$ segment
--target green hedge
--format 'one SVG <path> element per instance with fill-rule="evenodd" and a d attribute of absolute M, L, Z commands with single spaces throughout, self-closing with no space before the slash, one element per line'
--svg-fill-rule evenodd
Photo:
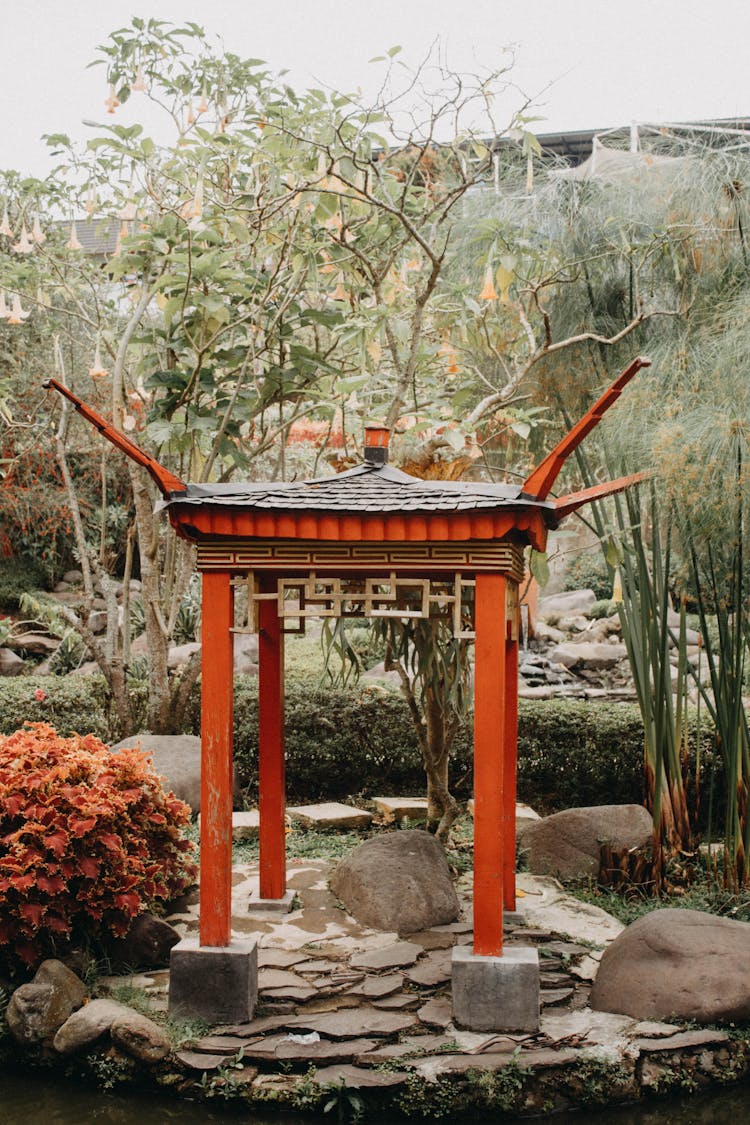
<path fill-rule="evenodd" d="M 425 783 L 418 746 L 405 703 L 397 692 L 373 686 L 326 690 L 289 677 L 286 688 L 287 793 L 291 803 L 392 793 L 423 794 Z M 635 704 L 521 700 L 519 718 L 518 797 L 543 812 L 575 806 L 644 801 L 643 734 L 639 710 Z M 49 721 L 63 734 L 92 732 L 107 738 L 107 717 L 103 681 L 98 677 L 19 677 L 0 681 L 0 733 L 10 733 L 25 721 Z M 241 786 L 251 801 L 257 797 L 257 678 L 237 677 L 235 689 L 235 757 Z M 472 727 L 470 717 L 459 734 L 451 765 L 451 785 L 461 800 L 472 795 Z M 200 693 L 194 691 L 184 726 L 188 733 L 199 733 Z M 704 733 L 704 767 L 711 769 L 711 749 Z M 709 785 L 708 774 L 704 772 L 704 816 Z M 46 694 L 43 700 L 36 699 L 37 689 Z"/>
<path fill-rule="evenodd" d="M 109 729 L 105 685 L 102 676 L 82 676 L 65 677 L 45 676 L 24 676 L 0 678 L 0 734 L 11 734 L 26 722 L 46 722 L 55 727 L 59 734 L 65 736 L 93 733 L 104 740 L 109 738 Z"/>

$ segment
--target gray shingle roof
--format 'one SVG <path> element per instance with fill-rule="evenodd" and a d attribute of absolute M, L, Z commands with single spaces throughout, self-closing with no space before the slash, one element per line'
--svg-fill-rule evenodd
<path fill-rule="evenodd" d="M 552 508 L 552 504 L 540 503 L 521 496 L 521 486 L 468 481 L 421 480 L 388 465 L 378 466 L 366 463 L 332 477 L 293 482 L 241 482 L 229 484 L 188 484 L 186 494 L 176 494 L 162 506 L 174 503 L 200 505 L 234 506 L 257 510 L 375 513 L 468 511 L 499 509 L 520 499 L 522 504 Z"/>

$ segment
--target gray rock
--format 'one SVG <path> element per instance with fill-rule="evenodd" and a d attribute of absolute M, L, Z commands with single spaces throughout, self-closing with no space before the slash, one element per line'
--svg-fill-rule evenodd
<path fill-rule="evenodd" d="M 200 652 L 201 648 L 200 644 L 196 642 L 188 642 L 181 645 L 172 647 L 169 651 L 168 658 L 168 666 L 171 671 L 185 665 L 196 652 Z"/>
<path fill-rule="evenodd" d="M 148 969 L 168 967 L 170 949 L 179 942 L 180 936 L 173 927 L 161 919 L 149 913 L 144 913 L 135 917 L 125 938 L 110 941 L 106 950 L 110 961 L 115 968 L 140 969 Z"/>
<path fill-rule="evenodd" d="M 201 805 L 201 739 L 196 735 L 152 735 L 148 733 L 140 733 L 122 740 L 111 747 L 113 752 L 132 747 L 141 748 L 152 756 L 155 771 L 164 779 L 165 787 L 190 806 L 194 812 L 199 812 Z M 235 797 L 238 798 L 237 782 L 235 774 Z"/>
<path fill-rule="evenodd" d="M 99 634 L 105 631 L 107 626 L 108 615 L 106 611 L 102 610 L 95 610 L 90 615 L 88 621 L 88 626 L 94 634 Z"/>
<path fill-rule="evenodd" d="M 13 637 L 11 642 L 14 649 L 22 649 L 29 653 L 47 655 L 55 652 L 58 648 L 60 643 L 59 639 L 51 637 L 45 634 L 30 631 L 18 634 Z"/>
<path fill-rule="evenodd" d="M 540 599 L 538 615 L 542 620 L 554 616 L 574 616 L 587 613 L 597 600 L 594 591 L 590 589 L 585 589 L 556 594 Z"/>
<path fill-rule="evenodd" d="M 565 639 L 565 635 L 563 631 L 542 621 L 536 623 L 534 630 L 534 637 L 539 641 L 543 641 L 552 644 L 557 644 L 562 643 Z"/>
<path fill-rule="evenodd" d="M 83 573 L 78 569 L 73 569 L 66 572 L 62 577 L 62 581 L 70 585 L 75 585 L 83 581 Z"/>
<path fill-rule="evenodd" d="M 704 1023 L 744 1021 L 750 1019 L 750 980 L 746 971 L 750 958 L 750 924 L 692 910 L 660 909 L 645 915 L 629 926 L 611 943 L 602 957 L 590 1000 L 590 1006 L 597 1010 L 623 1013 L 641 1020 L 685 1019 Z"/>
<path fill-rule="evenodd" d="M 551 661 L 562 664 L 567 668 L 582 667 L 594 670 L 602 670 L 610 668 L 627 657 L 627 648 L 623 645 L 592 641 L 568 642 L 557 646 L 550 654 Z"/>
<path fill-rule="evenodd" d="M 101 669 L 96 661 L 83 662 L 78 668 L 72 670 L 68 675 L 72 676 L 77 675 L 90 675 L 101 674 Z"/>
<path fill-rule="evenodd" d="M 649 842 L 652 830 L 651 816 L 643 806 L 631 804 L 586 807 L 565 810 L 535 822 L 525 824 L 518 834 L 528 869 L 532 874 L 571 877 L 587 875 L 596 876 L 599 869 L 600 845 L 609 842 L 615 849 L 641 847 Z"/>
<path fill-rule="evenodd" d="M 13 1038 L 20 1044 L 29 1045 L 50 1039 L 76 1009 L 80 1008 L 87 996 L 86 988 L 78 977 L 59 960 L 46 960 L 40 965 L 32 982 L 22 985 L 14 991 L 7 1008 L 6 1019 Z"/>
<path fill-rule="evenodd" d="M 140 1013 L 126 1008 L 124 1013 L 114 1020 L 110 1026 L 110 1035 L 113 1042 L 130 1056 L 145 1063 L 157 1062 L 166 1057 L 170 1050 L 170 1043 L 168 1038 L 160 1027 L 152 1020 Z"/>
<path fill-rule="evenodd" d="M 126 1006 L 108 998 L 99 998 L 91 1001 L 83 1007 L 72 1013 L 59 1029 L 54 1037 L 53 1046 L 58 1053 L 65 1055 L 70 1054 L 97 1041 L 108 1032 L 114 1023 L 126 1018 L 131 1011 Z"/>
<path fill-rule="evenodd" d="M 234 633 L 234 669 L 236 674 L 257 674 L 259 649 L 258 644 L 258 635 L 254 633 Z"/>
<path fill-rule="evenodd" d="M 24 668 L 24 662 L 18 655 L 8 648 L 2 647 L 0 650 L 0 676 L 15 676 L 21 674 Z"/>
<path fill-rule="evenodd" d="M 338 864 L 331 877 L 331 888 L 353 916 L 362 923 L 376 929 L 394 931 L 400 934 L 411 933 L 456 920 L 459 914 L 459 905 L 445 854 L 442 847 L 435 837 L 420 829 L 387 833 L 364 842 Z"/>

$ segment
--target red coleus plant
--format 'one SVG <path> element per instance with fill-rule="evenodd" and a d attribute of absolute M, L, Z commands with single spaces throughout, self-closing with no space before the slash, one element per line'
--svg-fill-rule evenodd
<path fill-rule="evenodd" d="M 62 737 L 48 724 L 33 723 L 0 740 L 0 958 L 11 969 L 24 965 L 33 968 L 44 958 L 77 941 L 95 943 L 108 935 L 123 936 L 137 914 L 184 891 L 194 880 L 196 869 L 190 858 L 193 846 L 182 834 L 191 814 L 188 806 L 163 789 L 147 755 L 137 749 L 112 753 L 95 735 Z"/>

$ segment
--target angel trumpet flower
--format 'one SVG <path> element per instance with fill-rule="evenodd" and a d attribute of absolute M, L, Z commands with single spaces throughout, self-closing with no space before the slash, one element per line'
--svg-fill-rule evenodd
<path fill-rule="evenodd" d="M 24 311 L 21 306 L 21 300 L 19 294 L 14 294 L 11 308 L 8 320 L 8 325 L 20 325 L 30 315 L 28 311 Z"/>
<path fill-rule="evenodd" d="M 9 317 L 10 313 L 7 307 L 5 298 L 5 294 L 4 290 L 0 290 L 0 319 L 6 319 Z"/>
<path fill-rule="evenodd" d="M 21 254 L 27 254 L 32 252 L 34 248 L 33 244 L 30 239 L 24 222 L 22 226 L 21 234 L 17 243 L 13 244 L 11 248 L 15 252 Z"/>
<path fill-rule="evenodd" d="M 13 232 L 9 222 L 7 203 L 6 203 L 4 209 L 2 221 L 0 224 L 0 234 L 4 235 L 7 237 L 12 237 Z"/>
<path fill-rule="evenodd" d="M 36 244 L 40 245 L 47 239 L 41 226 L 39 215 L 38 212 L 35 216 L 32 229 L 31 236 L 33 240 Z"/>
<path fill-rule="evenodd" d="M 490 301 L 497 300 L 498 296 L 494 284 L 492 267 L 488 263 L 484 276 L 483 287 L 479 295 L 480 300 Z"/>
<path fill-rule="evenodd" d="M 102 363 L 100 352 L 100 345 L 99 340 L 97 340 L 93 365 L 88 371 L 89 376 L 92 378 L 102 378 L 107 377 L 109 373 Z"/>
<path fill-rule="evenodd" d="M 109 93 L 104 103 L 109 114 L 114 114 L 116 109 L 121 104 L 119 99 L 116 94 L 114 84 L 110 82 L 109 89 Z"/>
<path fill-rule="evenodd" d="M 66 249 L 73 251 L 82 250 L 83 248 L 78 238 L 75 220 L 71 220 L 70 236 L 68 241 L 66 244 Z"/>

